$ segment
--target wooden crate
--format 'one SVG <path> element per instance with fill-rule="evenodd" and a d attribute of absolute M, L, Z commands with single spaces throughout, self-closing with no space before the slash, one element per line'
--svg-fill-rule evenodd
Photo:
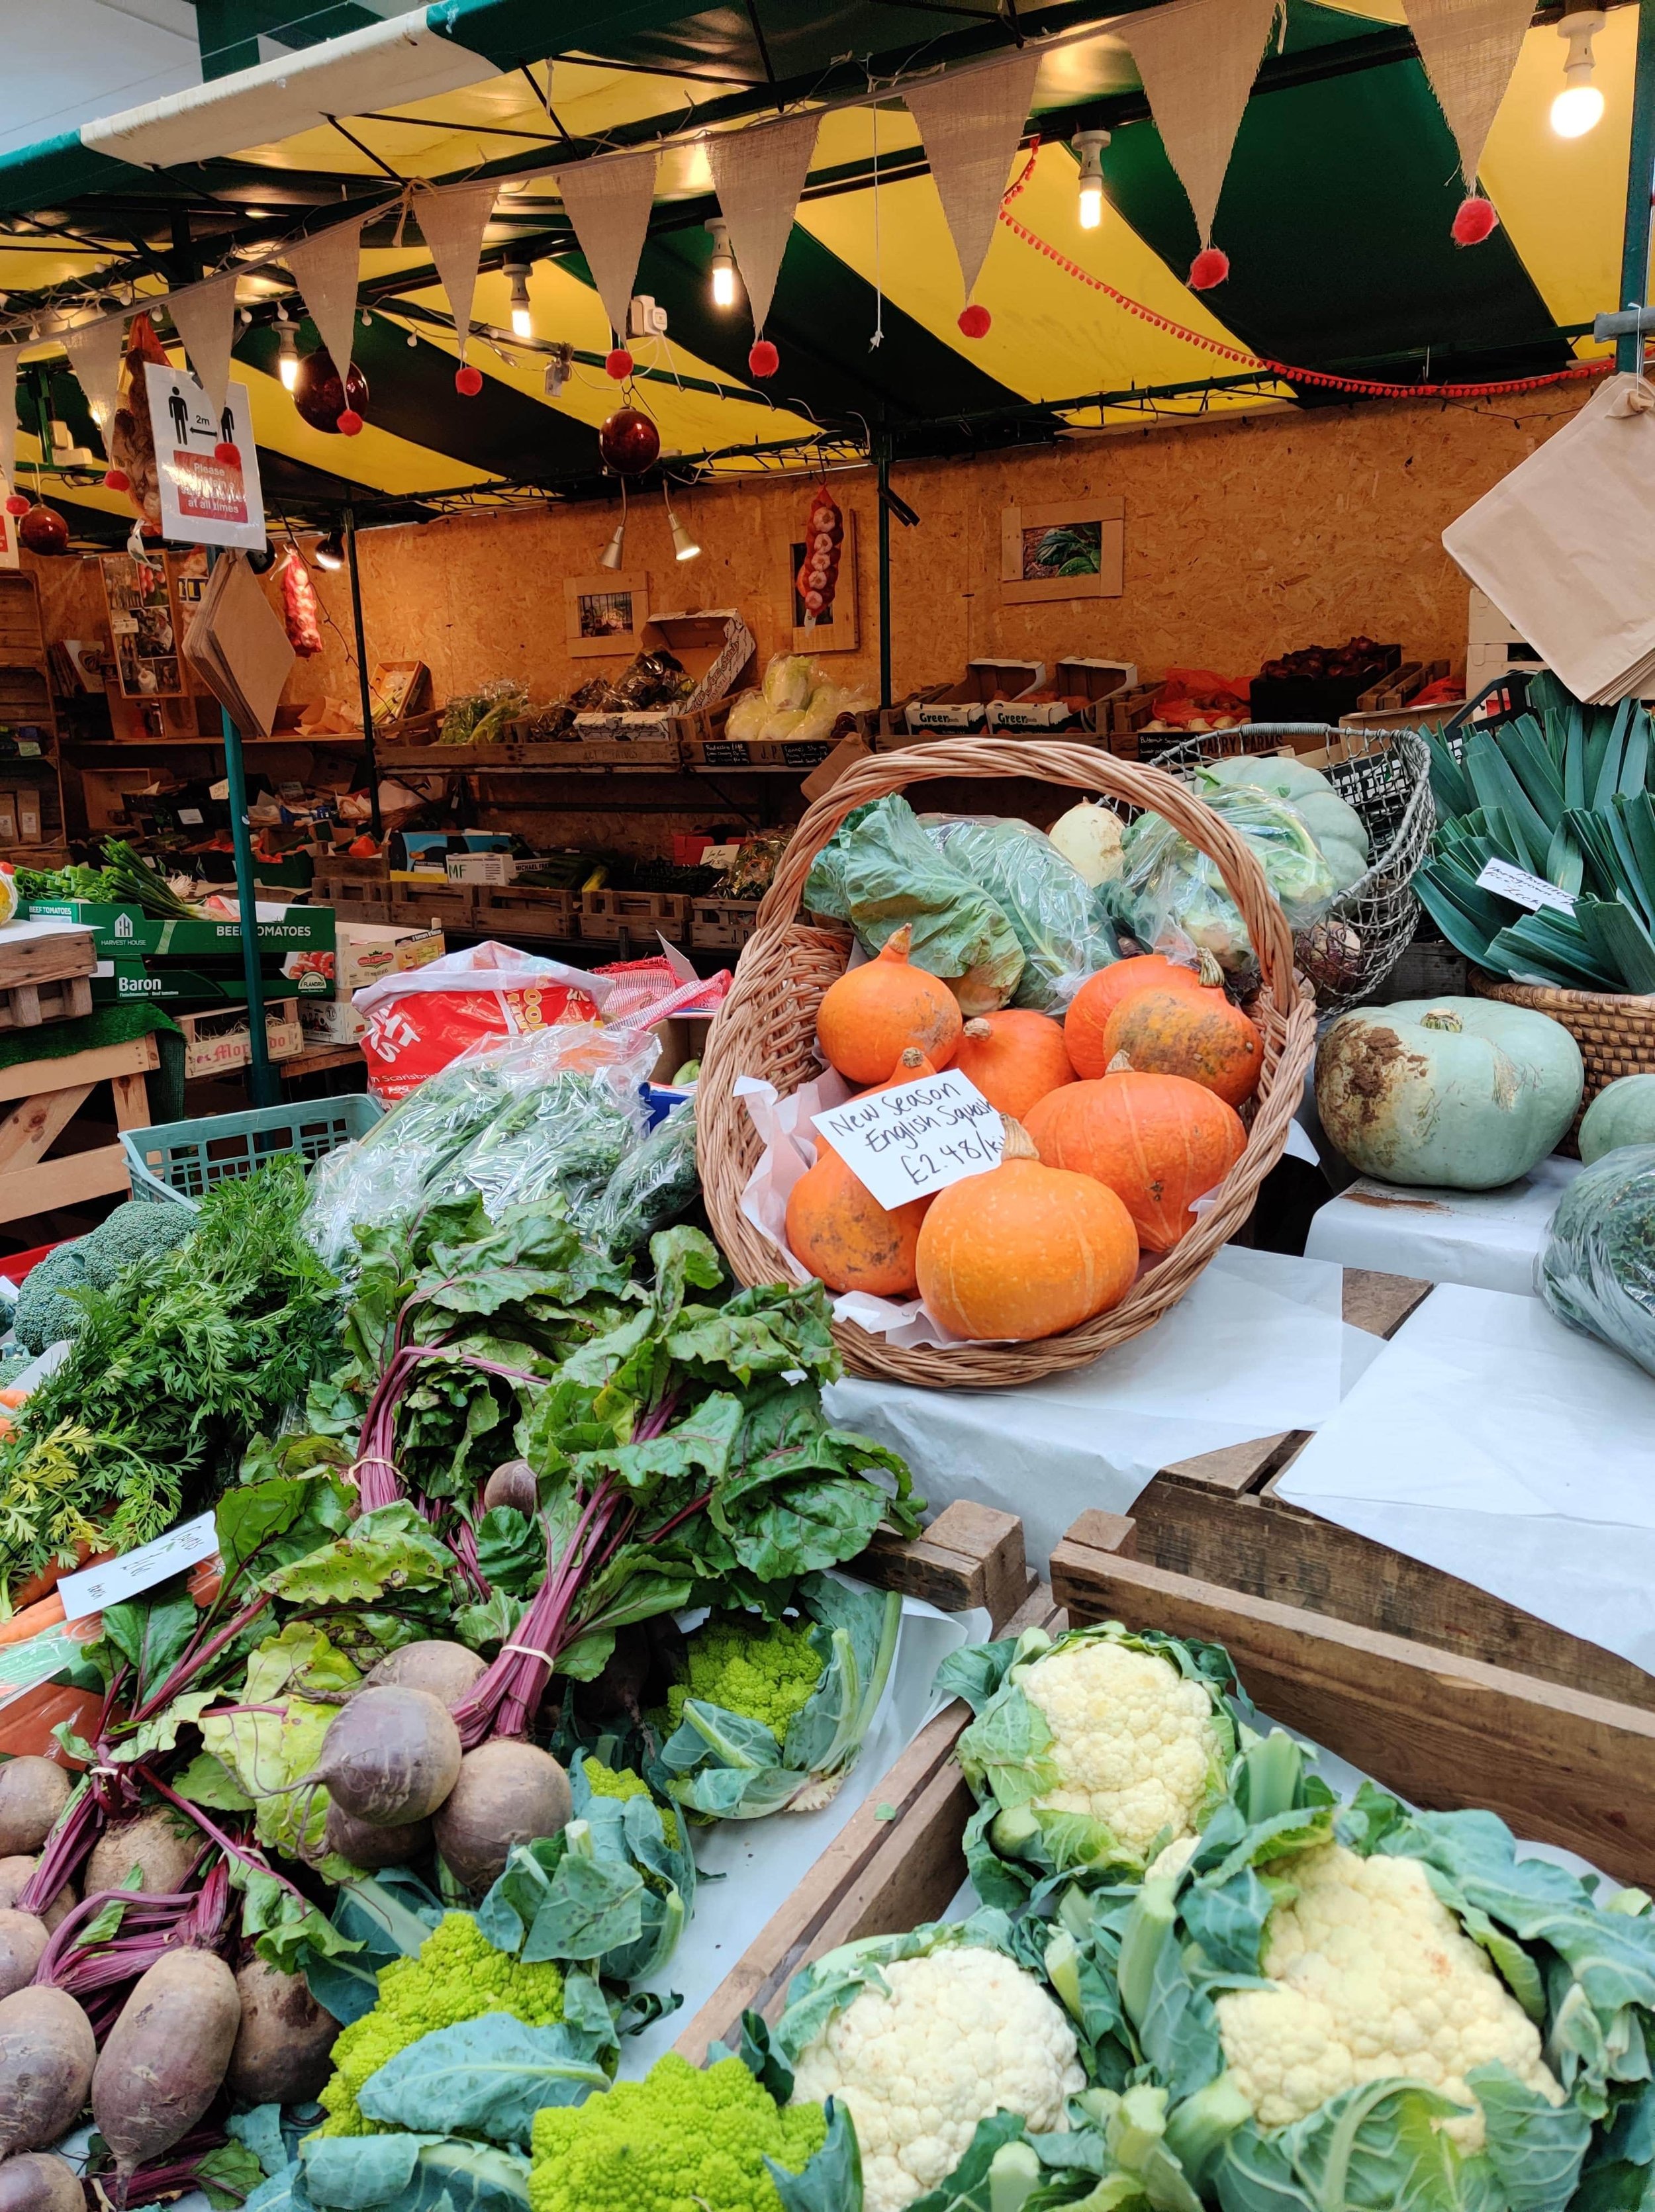
<path fill-rule="evenodd" d="M 453 884 L 434 877 L 428 882 L 411 883 L 394 881 L 389 884 L 389 921 L 393 923 L 469 932 L 477 927 L 477 887 Z"/>
<path fill-rule="evenodd" d="M 693 947 L 710 949 L 738 949 L 747 942 L 755 929 L 759 902 L 717 899 L 696 900 L 689 902 L 689 941 Z"/>
<path fill-rule="evenodd" d="M 1395 671 L 1359 696 L 1355 710 L 1363 713 L 1386 712 L 1402 708 L 1420 691 L 1449 674 L 1449 663 L 1444 659 L 1427 662 L 1410 660 L 1402 662 Z"/>
<path fill-rule="evenodd" d="M 0 1221 L 11 1221 L 79 1204 L 90 1197 L 131 1192 L 127 1159 L 120 1143 L 85 1145 L 91 1127 L 75 1119 L 98 1085 L 109 1083 L 117 1130 L 143 1127 L 150 1122 L 144 1077 L 160 1066 L 155 1036 L 148 1034 L 125 1042 L 0 1069 Z M 60 1139 L 76 1149 L 47 1158 Z"/>
<path fill-rule="evenodd" d="M 89 1015 L 93 1008 L 92 986 L 87 976 L 72 976 L 35 984 L 20 985 L 0 990 L 0 1033 L 38 1027 L 46 1023 Z"/>
<path fill-rule="evenodd" d="M 635 939 L 651 939 L 659 933 L 678 944 L 685 940 L 690 901 L 683 895 L 603 890 L 580 893 L 580 937 L 618 942 L 624 933 Z"/>
<path fill-rule="evenodd" d="M 251 1045 L 248 1012 L 245 1004 L 232 1004 L 192 1013 L 178 1013 L 174 1018 L 185 1038 L 185 1080 L 229 1073 L 251 1063 Z M 267 1053 L 272 1061 L 294 1058 L 304 1050 L 305 1042 L 296 999 L 267 1000 L 265 1010 Z"/>
<path fill-rule="evenodd" d="M 375 879 L 341 876 L 319 866 L 309 891 L 312 903 L 332 906 L 343 920 L 364 923 L 390 921 L 392 911 L 389 878 L 384 875 Z"/>
<path fill-rule="evenodd" d="M 506 937 L 545 937 L 569 940 L 581 934 L 581 894 L 576 890 L 531 885 L 478 886 L 477 890 L 477 920 L 478 927 L 486 927 L 492 934 Z"/>
<path fill-rule="evenodd" d="M 897 1931 L 940 1916 L 966 1876 L 961 1842 L 975 1802 L 952 1753 L 970 1715 L 958 1701 L 946 1708 L 915 1738 L 685 2028 L 674 2048 L 694 2064 L 703 2064 L 709 2043 L 734 2039 L 745 2008 L 778 2017 L 793 1976 L 813 1958 L 858 1936 Z M 917 1539 L 907 1543 L 879 1539 L 853 1568 L 863 1579 L 928 1600 L 946 1611 L 985 1607 L 999 1634 L 1053 1620 L 1050 1593 L 1037 1588 L 1026 1565 L 1021 1522 L 1012 1515 L 960 1501 L 946 1508 Z"/>

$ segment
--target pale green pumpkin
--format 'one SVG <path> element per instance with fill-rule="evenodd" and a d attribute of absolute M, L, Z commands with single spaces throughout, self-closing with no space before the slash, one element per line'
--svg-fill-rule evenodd
<path fill-rule="evenodd" d="M 1339 890 L 1346 890 L 1366 872 L 1370 861 L 1370 840 L 1360 815 L 1341 798 L 1326 775 L 1295 758 L 1284 756 L 1241 756 L 1207 764 L 1204 772 L 1228 787 L 1255 787 L 1291 805 L 1304 822 L 1332 871 Z"/>
<path fill-rule="evenodd" d="M 1345 1013 L 1328 1029 L 1318 1048 L 1315 1074 L 1318 1112 L 1329 1141 L 1361 1172 L 1395 1184 L 1468 1189 L 1493 1188 L 1514 1181 L 1551 1152 L 1573 1122 L 1585 1085 L 1579 1047 L 1561 1024 L 1532 1010 L 1469 997 L 1409 1001 Z"/>
<path fill-rule="evenodd" d="M 1655 1143 L 1655 1073 L 1622 1077 L 1605 1086 L 1590 1103 L 1582 1120 L 1578 1137 L 1581 1162 L 1589 1166 L 1610 1151 Z"/>

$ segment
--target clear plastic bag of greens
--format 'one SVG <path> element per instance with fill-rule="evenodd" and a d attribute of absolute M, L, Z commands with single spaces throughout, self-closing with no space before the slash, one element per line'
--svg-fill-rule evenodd
<path fill-rule="evenodd" d="M 1060 1018 L 1085 979 L 1117 957 L 1115 932 L 1104 902 L 1043 832 L 1016 818 L 969 817 L 927 815 L 919 819 L 946 859 L 989 895 L 1009 921 L 1024 952 L 1025 964 L 1012 1003 Z"/>
<path fill-rule="evenodd" d="M 510 1096 L 510 1082 L 498 1054 L 460 1058 L 426 1080 L 380 1120 L 366 1135 L 325 1157 L 312 1169 L 307 1206 L 301 1224 L 307 1241 L 336 1274 L 347 1269 L 356 1249 L 354 1231 L 357 1225 L 381 1225 L 417 1210 L 429 1187 L 444 1175 L 489 1125 Z"/>
<path fill-rule="evenodd" d="M 697 1161 L 693 1095 L 674 1105 L 661 1121 L 624 1156 L 582 1222 L 595 1239 L 618 1257 L 644 1249 L 654 1232 L 675 1222 L 694 1202 L 700 1190 Z"/>
<path fill-rule="evenodd" d="M 1196 848 L 1162 816 L 1147 811 L 1132 822 L 1123 841 L 1123 872 L 1104 888 L 1114 915 L 1142 946 L 1176 955 L 1207 949 L 1230 972 L 1247 971 L 1257 963 L 1244 924 L 1214 860 Z M 1248 845 L 1294 931 L 1307 927 L 1321 917 L 1337 893 L 1335 873 L 1295 808 L 1250 786 L 1229 787 L 1199 773 L 1192 781 L 1195 792 Z"/>
<path fill-rule="evenodd" d="M 1655 1376 L 1655 1145 L 1626 1146 L 1606 1154 L 1569 1184 L 1556 1208 L 1536 1268 L 1536 1289 L 1551 1311 L 1570 1326 L 1614 1347 Z"/>
<path fill-rule="evenodd" d="M 525 1035 L 487 1054 L 487 1063 L 504 1077 L 508 1094 L 496 1111 L 429 1188 L 438 1198 L 478 1192 L 492 1218 L 510 1206 L 560 1194 L 577 1225 L 583 1226 L 622 1160 L 643 1141 L 648 1118 L 639 1091 L 659 1055 L 658 1042 L 648 1030 L 563 1022 Z"/>
<path fill-rule="evenodd" d="M 945 859 L 905 801 L 894 793 L 854 810 L 816 859 L 804 887 L 804 904 L 812 913 L 849 922 L 865 949 L 874 953 L 904 925 L 912 928 L 911 960 L 950 983 L 967 1017 L 992 1012 L 1011 1002 L 1022 975 L 1025 955 L 1010 919 L 987 891 Z"/>

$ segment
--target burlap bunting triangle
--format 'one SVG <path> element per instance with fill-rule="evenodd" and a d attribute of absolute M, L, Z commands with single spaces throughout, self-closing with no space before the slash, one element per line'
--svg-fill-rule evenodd
<path fill-rule="evenodd" d="M 484 234 L 493 214 L 497 186 L 490 179 L 418 194 L 414 204 L 422 231 L 453 312 L 460 362 L 465 360 Z"/>
<path fill-rule="evenodd" d="M 624 343 L 627 334 L 628 312 L 649 220 L 655 179 L 656 156 L 653 149 L 631 155 L 598 159 L 555 172 L 555 181 L 617 339 Z"/>
<path fill-rule="evenodd" d="M 367 217 L 365 214 L 287 247 L 283 259 L 343 385 L 349 373 L 352 353 L 358 288 L 362 230 Z"/>
<path fill-rule="evenodd" d="M 1203 248 L 1211 245 L 1218 204 L 1237 135 L 1277 9 L 1277 0 L 1179 0 L 1179 4 L 1153 8 L 1120 21 L 1110 27 L 1129 46 L 1166 155 L 1190 200 Z"/>
<path fill-rule="evenodd" d="M 0 346 L 0 497 L 16 492 L 15 462 L 17 418 L 15 392 L 17 374 L 25 345 L 18 343 Z"/>
<path fill-rule="evenodd" d="M 170 295 L 166 304 L 188 356 L 190 367 L 205 392 L 215 415 L 222 415 L 226 406 L 235 327 L 237 276 L 233 270 Z"/>
<path fill-rule="evenodd" d="M 1407 17 L 1431 84 L 1456 141 L 1466 192 L 1476 193 L 1477 170 L 1490 129 L 1513 73 L 1533 12 L 1530 0 L 1407 0 Z"/>
<path fill-rule="evenodd" d="M 125 339 L 125 317 L 115 314 L 61 333 L 70 366 L 89 404 L 107 450 L 119 401 L 119 374 Z"/>
<path fill-rule="evenodd" d="M 747 293 L 755 336 L 763 334 L 782 259 L 816 143 L 818 118 L 805 112 L 774 124 L 709 138 L 707 149 L 715 189 L 729 234 L 730 245 Z"/>
<path fill-rule="evenodd" d="M 917 125 L 958 260 L 964 293 L 970 298 L 993 238 L 1010 173 L 1033 99 L 1040 56 L 1032 48 L 1009 56 L 998 63 L 943 76 L 930 82 L 904 88 L 903 97 Z"/>

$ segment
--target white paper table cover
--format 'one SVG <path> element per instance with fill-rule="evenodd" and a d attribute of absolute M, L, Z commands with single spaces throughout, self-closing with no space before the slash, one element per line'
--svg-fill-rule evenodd
<path fill-rule="evenodd" d="M 1536 1297 L 1445 1285 L 1417 1309 L 1278 1482 L 1279 1495 L 1327 1519 L 1428 1563 L 1653 1672 L 1655 1662 L 1655 1381 L 1617 1352 L 1567 1328 Z"/>
<path fill-rule="evenodd" d="M 1517 1182 L 1489 1192 L 1399 1188 L 1361 1176 L 1314 1215 L 1306 1243 L 1306 1255 L 1348 1267 L 1378 1270 L 1442 1284 L 1457 1284 L 1508 1293 L 1531 1295 L 1535 1264 L 1559 1198 L 1581 1169 L 1579 1162 L 1552 1156 Z"/>
<path fill-rule="evenodd" d="M 1226 1246 L 1217 1254 L 1185 1297 L 1155 1327 L 1084 1369 L 1001 1391 L 926 1389 L 849 1376 L 830 1387 L 825 1401 L 836 1423 L 873 1436 L 904 1455 L 933 1509 L 962 1498 L 1022 1516 L 1031 1563 L 1039 1567 L 1078 1514 L 1089 1507 L 1124 1513 L 1157 1470 L 1177 1461 L 1279 1432 L 1319 1426 L 1378 1350 L 1378 1340 L 1342 1320 L 1342 1270 L 1322 1261 Z"/>

